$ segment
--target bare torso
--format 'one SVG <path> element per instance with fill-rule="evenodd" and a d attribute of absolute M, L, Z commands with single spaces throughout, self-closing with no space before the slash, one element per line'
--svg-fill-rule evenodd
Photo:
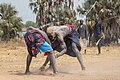
<path fill-rule="evenodd" d="M 56 34 L 60 34 L 63 38 L 64 37 L 69 34 L 70 30 L 69 27 L 64 25 L 65 26 L 56 26 L 48 27 L 47 29 L 47 33 L 52 35 L 54 38 Z"/>

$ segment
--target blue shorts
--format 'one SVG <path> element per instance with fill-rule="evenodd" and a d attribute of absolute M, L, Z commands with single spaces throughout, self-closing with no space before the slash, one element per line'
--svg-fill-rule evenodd
<path fill-rule="evenodd" d="M 39 47 L 39 51 L 42 52 L 48 52 L 53 50 L 54 49 L 50 46 L 52 45 L 50 45 L 46 42 L 45 42 Z"/>

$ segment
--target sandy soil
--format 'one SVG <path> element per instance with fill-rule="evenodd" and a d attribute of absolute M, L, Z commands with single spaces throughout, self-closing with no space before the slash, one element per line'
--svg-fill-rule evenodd
<path fill-rule="evenodd" d="M 120 45 L 119 47 L 117 46 L 103 47 L 102 50 L 102 54 L 98 55 L 96 55 L 97 52 L 96 47 L 88 48 L 87 53 L 88 54 L 82 54 L 84 61 L 85 66 L 86 64 L 86 71 L 82 71 L 80 66 L 76 58 L 68 57 L 70 56 L 65 55 L 57 59 L 56 59 L 59 72 L 57 75 L 51 75 L 52 72 L 51 71 L 41 72 L 39 69 L 39 68 L 43 63 L 46 57 L 43 56 L 43 54 L 39 54 L 36 59 L 34 57 L 31 65 L 30 70 L 32 73 L 33 74 L 27 75 L 24 74 L 26 61 L 26 57 L 27 53 L 26 48 L 23 44 L 24 43 L 19 44 L 15 42 L 12 42 L 8 44 L 0 43 L 0 80 L 120 80 Z"/>

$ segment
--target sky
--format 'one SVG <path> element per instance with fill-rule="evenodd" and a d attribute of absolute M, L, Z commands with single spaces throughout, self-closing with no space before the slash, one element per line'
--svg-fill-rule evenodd
<path fill-rule="evenodd" d="M 33 12 L 32 14 L 32 10 L 30 10 L 29 4 L 29 0 L 0 0 L 0 5 L 2 3 L 6 3 L 10 4 L 15 7 L 18 12 L 18 15 L 20 18 L 21 16 L 24 23 L 27 21 L 34 21 L 35 23 L 35 17 L 36 19 L 35 15 L 36 16 Z M 80 4 L 80 5 L 85 1 L 83 0 L 74 0 L 75 9 L 77 5 Z M 77 16 L 77 19 L 82 17 L 84 16 L 79 16 L 81 17 Z"/>
<path fill-rule="evenodd" d="M 79 5 L 82 7 L 85 0 L 74 0 L 74 8 L 77 9 L 75 8 Z M 80 19 L 86 20 L 84 19 L 86 18 L 85 15 L 79 15 L 81 16 L 77 15 L 77 20 Z"/>

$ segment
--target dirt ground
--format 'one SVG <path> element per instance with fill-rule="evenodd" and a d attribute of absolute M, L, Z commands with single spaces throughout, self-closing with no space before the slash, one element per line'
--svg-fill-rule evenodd
<path fill-rule="evenodd" d="M 46 57 L 43 56 L 43 54 L 39 54 L 36 59 L 34 57 L 31 65 L 30 70 L 32 73 L 33 74 L 27 75 L 24 74 L 25 68 L 27 51 L 25 46 L 21 43 L 13 42 L 15 43 L 11 42 L 6 44 L 4 43 L 0 43 L 0 80 L 120 80 L 120 46 L 116 46 L 102 47 L 102 54 L 98 55 L 96 55 L 97 53 L 97 51 L 96 47 L 89 47 L 86 54 L 82 54 L 85 66 L 86 66 L 86 70 L 84 71 L 82 71 L 80 66 L 76 58 L 68 57 L 70 56 L 65 55 L 57 59 L 56 60 L 59 73 L 56 75 L 51 75 L 52 72 L 51 71 L 41 72 L 39 69 L 39 68 L 43 63 Z"/>

